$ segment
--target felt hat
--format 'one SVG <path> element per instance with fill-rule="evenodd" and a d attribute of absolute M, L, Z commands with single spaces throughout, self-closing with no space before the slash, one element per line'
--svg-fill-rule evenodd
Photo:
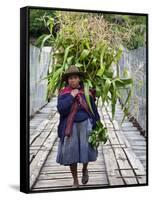
<path fill-rule="evenodd" d="M 65 72 L 62 77 L 62 81 L 66 81 L 69 76 L 72 75 L 77 75 L 81 77 L 84 77 L 85 75 L 85 73 L 84 72 L 80 72 L 78 68 L 74 65 L 71 65 Z"/>

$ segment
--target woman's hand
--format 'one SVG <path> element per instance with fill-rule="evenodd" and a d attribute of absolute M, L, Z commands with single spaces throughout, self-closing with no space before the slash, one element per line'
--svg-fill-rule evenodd
<path fill-rule="evenodd" d="M 78 89 L 73 89 L 71 92 L 71 94 L 74 98 L 79 92 L 79 90 Z"/>

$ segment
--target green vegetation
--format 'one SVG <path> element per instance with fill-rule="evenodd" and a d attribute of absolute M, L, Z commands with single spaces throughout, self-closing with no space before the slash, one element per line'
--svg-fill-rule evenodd
<path fill-rule="evenodd" d="M 122 40 L 122 45 L 126 48 L 130 50 L 139 48 L 140 47 L 145 46 L 146 34 L 146 16 L 136 15 L 126 15 L 108 14 L 104 14 L 104 18 L 110 23 L 113 24 L 113 31 L 120 33 L 125 35 Z"/>
<path fill-rule="evenodd" d="M 93 148 L 97 148 L 98 147 L 100 143 L 104 143 L 104 145 L 107 141 L 108 137 L 107 132 L 107 128 L 102 125 L 104 124 L 100 121 L 98 121 L 96 125 L 95 129 L 92 130 L 89 136 L 88 142 L 90 143 Z"/>
<path fill-rule="evenodd" d="M 122 37 L 111 29 L 113 28 L 103 17 L 96 14 L 92 14 L 72 12 L 62 12 L 58 11 L 55 18 L 49 16 L 45 22 L 50 33 L 41 35 L 43 38 L 41 44 L 41 49 L 49 40 L 49 42 L 53 48 L 53 52 L 52 56 L 53 60 L 53 64 L 51 67 L 51 71 L 49 75 L 43 79 L 49 79 L 48 89 L 48 93 L 47 98 L 55 92 L 65 86 L 65 82 L 61 81 L 62 76 L 69 66 L 73 64 L 77 66 L 80 70 L 86 73 L 84 80 L 84 90 L 87 102 L 92 111 L 89 95 L 89 88 L 95 88 L 97 92 L 97 96 L 98 100 L 101 99 L 103 107 L 105 102 L 110 103 L 112 108 L 112 119 L 114 118 L 115 110 L 115 106 L 118 98 L 120 98 L 120 89 L 128 89 L 129 91 L 126 101 L 123 108 L 124 112 L 124 118 L 129 108 L 129 103 L 132 92 L 133 81 L 130 77 L 124 78 L 119 78 L 119 67 L 117 64 L 121 56 L 122 50 L 120 41 L 124 38 Z M 89 138 L 89 140 L 93 146 L 98 146 L 99 143 L 106 142 L 107 138 L 106 133 L 106 129 L 103 125 L 102 122 L 98 122 L 96 128 Z M 114 64 L 117 65 L 117 74 L 114 73 Z M 54 34 L 54 27 L 59 27 L 58 31 Z"/>
<path fill-rule="evenodd" d="M 38 39 L 33 43 L 41 48 L 48 45 L 53 47 L 52 55 L 53 61 L 49 75 L 42 79 L 48 79 L 48 89 L 47 98 L 49 98 L 55 91 L 60 89 L 65 86 L 65 82 L 61 81 L 62 76 L 69 66 L 74 64 L 82 71 L 86 73 L 84 80 L 84 89 L 87 102 L 91 110 L 92 110 L 89 97 L 89 88 L 96 88 L 97 102 L 100 98 L 103 107 L 105 102 L 111 105 L 112 111 L 112 119 L 114 119 L 115 111 L 115 106 L 118 99 L 121 98 L 121 91 L 126 89 L 128 95 L 123 106 L 124 114 L 123 122 L 129 110 L 130 99 L 133 91 L 133 81 L 125 69 L 123 78 L 119 76 L 119 68 L 118 63 L 122 53 L 122 46 L 126 47 L 129 49 L 134 49 L 145 45 L 146 21 L 146 17 L 144 16 L 127 15 L 105 14 L 97 14 L 74 12 L 55 11 L 31 10 L 30 17 L 30 36 Z M 100 142 L 104 144 L 107 140 L 106 129 L 101 122 L 97 122 L 97 125 L 89 137 L 89 141 L 94 147 L 99 145 Z"/>
<path fill-rule="evenodd" d="M 30 33 L 30 39 L 31 43 L 32 43 L 38 47 L 41 42 L 43 38 L 39 36 L 44 35 L 49 33 L 49 30 L 47 24 L 44 23 L 50 18 L 48 17 L 55 17 L 55 12 L 51 10 L 35 9 L 30 9 L 30 21 L 29 25 Z M 48 41 L 46 44 L 46 45 L 50 45 Z M 37 40 L 36 42 L 37 38 L 39 38 L 38 42 Z"/>
<path fill-rule="evenodd" d="M 111 30 L 115 36 L 114 38 L 117 43 L 121 44 L 126 48 L 130 50 L 138 48 L 142 46 L 145 46 L 146 30 L 146 16 L 135 15 L 105 14 L 100 13 L 102 14 L 97 13 L 99 14 L 92 14 L 104 18 L 105 21 L 108 22 L 109 34 Z M 43 39 L 49 32 L 47 24 L 49 20 L 49 17 L 52 17 L 57 20 L 56 15 L 56 11 L 52 10 L 35 9 L 31 9 L 30 12 L 30 34 L 31 42 L 35 45 L 39 47 L 40 47 L 41 43 Z M 57 25 L 53 28 L 53 34 L 55 35 L 57 31 L 58 31 L 60 27 L 59 24 L 55 24 Z M 51 41 L 47 40 L 48 41 L 44 44 L 48 47 L 51 43 Z"/>

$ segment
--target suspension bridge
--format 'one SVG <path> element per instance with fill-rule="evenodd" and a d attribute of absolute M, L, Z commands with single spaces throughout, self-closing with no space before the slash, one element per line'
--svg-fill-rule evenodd
<path fill-rule="evenodd" d="M 147 148 L 147 140 L 133 124 L 127 117 L 122 125 L 120 123 L 123 117 L 123 112 L 120 103 L 117 101 L 116 108 L 115 119 L 112 121 L 112 113 L 109 105 L 101 106 L 99 101 L 98 111 L 100 115 L 101 119 L 108 130 L 108 136 L 109 138 L 106 144 L 98 146 L 98 159 L 94 162 L 90 162 L 88 166 L 89 176 L 89 182 L 85 185 L 81 184 L 82 168 L 82 164 L 78 164 L 78 176 L 80 185 L 79 189 L 88 188 L 101 188 L 113 186 L 145 185 L 147 181 L 147 162 L 146 158 Z M 53 97 L 49 103 L 45 105 L 42 109 L 38 111 L 30 121 L 30 187 L 32 191 L 49 190 L 72 189 L 73 181 L 69 166 L 63 166 L 57 163 L 56 162 L 57 148 L 59 140 L 57 133 L 57 128 L 59 121 L 59 114 L 56 106 L 57 102 L 57 98 Z"/>

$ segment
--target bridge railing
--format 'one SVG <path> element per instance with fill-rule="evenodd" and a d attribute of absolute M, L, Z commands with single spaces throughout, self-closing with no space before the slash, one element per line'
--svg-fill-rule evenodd
<path fill-rule="evenodd" d="M 124 69 L 126 68 L 129 72 L 132 78 L 133 78 L 134 84 L 133 97 L 132 95 L 130 106 L 130 112 L 135 118 L 138 122 L 142 128 L 142 129 L 146 131 L 146 48 L 144 47 L 142 47 L 135 50 L 132 50 L 128 51 L 125 49 L 124 48 L 122 56 L 119 62 L 120 76 L 123 76 Z M 127 96 L 127 91 L 122 91 L 121 94 L 122 92 L 121 98 L 122 102 L 124 102 Z"/>
<path fill-rule="evenodd" d="M 42 48 L 41 57 L 38 56 L 40 56 L 40 49 L 32 45 L 30 45 L 30 116 L 33 116 L 35 113 L 37 111 L 43 107 L 47 102 L 46 98 L 47 92 L 47 86 L 48 82 L 49 81 L 45 80 L 40 81 L 42 78 L 47 76 L 49 68 L 50 60 L 51 59 L 50 56 L 51 47 L 44 47 Z M 40 58 L 40 60 L 38 59 Z"/>

